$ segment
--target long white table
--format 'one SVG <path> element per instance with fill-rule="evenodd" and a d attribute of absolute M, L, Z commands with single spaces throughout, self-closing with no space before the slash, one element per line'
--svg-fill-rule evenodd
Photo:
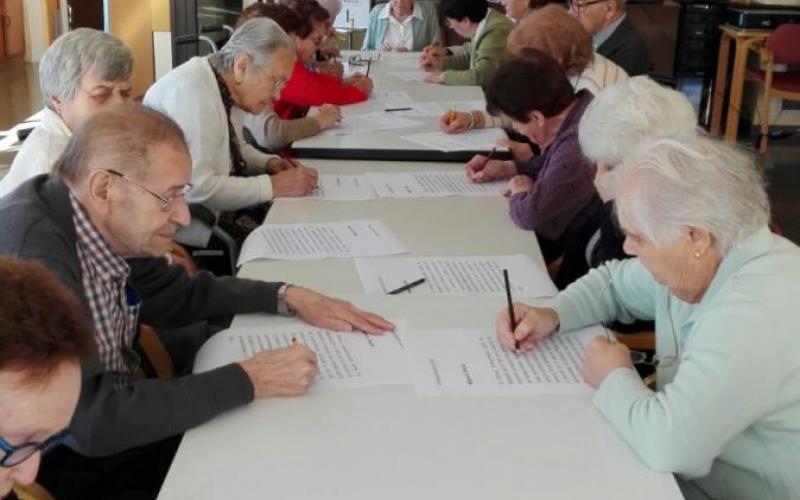
<path fill-rule="evenodd" d="M 425 123 L 424 125 L 396 130 L 374 131 L 367 136 L 360 134 L 334 136 L 318 135 L 295 142 L 291 150 L 299 157 L 343 159 L 426 161 L 463 161 L 475 154 L 488 152 L 491 148 L 478 148 L 469 151 L 445 152 L 407 142 L 399 136 L 408 134 L 439 131 L 438 117 L 412 118 Z M 379 61 L 371 66 L 370 75 L 374 80 L 376 90 L 400 90 L 408 92 L 414 102 L 485 101 L 482 89 L 478 86 L 449 86 L 405 81 L 392 75 L 393 72 L 409 70 L 399 61 L 405 61 L 411 55 L 384 53 Z M 344 116 L 380 111 L 386 107 L 384 103 L 371 99 L 365 102 L 341 107 Z M 363 73 L 366 71 L 366 67 L 361 66 L 353 68 Z"/>
<path fill-rule="evenodd" d="M 218 418 L 186 433 L 161 491 L 160 499 L 277 498 L 284 500 L 363 500 L 452 499 L 467 500 L 541 498 L 550 500 L 591 498 L 623 500 L 674 500 L 682 498 L 672 475 L 651 472 L 591 405 L 589 396 L 482 397 L 478 398 L 419 398 L 411 386 L 399 385 L 362 389 L 321 392 L 313 388 L 304 397 L 260 400 Z M 533 234 L 515 229 L 507 217 L 504 198 L 453 198 L 341 202 L 308 200 L 275 202 L 268 222 L 332 221 L 368 215 L 387 222 L 414 254 L 449 255 L 527 253 L 542 262 Z M 491 328 L 505 301 L 497 297 L 468 297 L 359 295 L 361 288 L 351 259 L 328 259 L 317 261 L 288 262 L 258 261 L 242 266 L 242 277 L 290 281 L 336 294 L 388 318 L 407 318 L 414 328 Z M 377 167 L 392 171 L 456 167 L 444 164 L 370 163 L 316 160 L 308 162 L 324 173 L 358 173 Z M 262 315 L 245 315 L 235 318 L 234 326 L 281 324 L 286 318 Z"/>
<path fill-rule="evenodd" d="M 489 197 L 462 197 L 395 199 L 379 199 L 357 202 L 345 202 L 314 200 L 276 200 L 268 216 L 268 223 L 281 224 L 312 222 L 328 222 L 370 218 L 377 218 L 385 223 L 415 255 L 428 256 L 495 255 L 523 253 L 545 268 L 534 232 L 518 229 L 508 217 L 508 200 L 500 195 Z M 362 286 L 352 259 L 324 259 L 304 262 L 300 265 L 290 261 L 259 261 L 243 267 L 248 276 L 267 280 L 288 281 L 332 294 L 362 294 Z M 436 170 L 462 171 L 461 164 L 425 162 L 378 162 L 307 159 L 303 163 L 318 169 L 320 173 L 357 174 L 371 171 L 390 172 Z"/>

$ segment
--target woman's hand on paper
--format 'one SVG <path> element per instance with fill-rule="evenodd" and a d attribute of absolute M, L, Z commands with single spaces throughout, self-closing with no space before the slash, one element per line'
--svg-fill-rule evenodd
<path fill-rule="evenodd" d="M 496 334 L 500 342 L 509 349 L 514 349 L 517 341 L 522 352 L 534 349 L 537 342 L 543 339 L 555 331 L 559 324 L 559 318 L 554 309 L 533 307 L 520 303 L 514 303 L 514 316 L 518 323 L 516 328 L 512 332 L 510 315 L 507 307 L 502 309 L 498 315 L 496 322 Z"/>

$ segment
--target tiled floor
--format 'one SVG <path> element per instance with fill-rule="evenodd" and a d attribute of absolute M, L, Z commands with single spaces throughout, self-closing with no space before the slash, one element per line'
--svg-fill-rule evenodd
<path fill-rule="evenodd" d="M 784 235 L 796 243 L 800 243 L 800 134 L 791 138 L 773 142 L 767 155 L 761 162 L 764 168 L 772 205 L 774 221 L 779 225 Z M 38 86 L 38 71 L 36 66 L 19 61 L 11 61 L 0 64 L 0 130 L 5 130 L 26 118 L 41 108 L 41 98 Z"/>

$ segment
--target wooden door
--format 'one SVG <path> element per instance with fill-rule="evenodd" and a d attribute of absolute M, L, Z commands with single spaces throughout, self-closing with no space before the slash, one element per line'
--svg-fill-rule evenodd
<path fill-rule="evenodd" d="M 3 25 L 3 42 L 5 55 L 9 57 L 20 57 L 24 56 L 25 50 L 23 4 L 23 0 L 4 0 Z"/>
<path fill-rule="evenodd" d="M 2 62 L 6 59 L 5 50 L 5 29 L 4 27 L 5 23 L 5 19 L 4 0 L 0 0 L 0 62 Z"/>
<path fill-rule="evenodd" d="M 68 21 L 70 30 L 80 27 L 87 27 L 102 30 L 104 29 L 104 21 L 103 0 L 68 0 Z"/>

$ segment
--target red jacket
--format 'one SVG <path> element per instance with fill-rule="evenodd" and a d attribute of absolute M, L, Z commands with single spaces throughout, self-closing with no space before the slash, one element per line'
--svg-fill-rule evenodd
<path fill-rule="evenodd" d="M 273 105 L 273 109 L 278 116 L 284 119 L 293 119 L 305 116 L 310 106 L 320 106 L 326 103 L 338 105 L 350 104 L 364 101 L 368 98 L 366 94 L 353 85 L 345 84 L 341 78 L 316 72 L 309 69 L 302 63 L 297 61 L 294 65 L 291 77 L 282 91 L 280 97 Z"/>

